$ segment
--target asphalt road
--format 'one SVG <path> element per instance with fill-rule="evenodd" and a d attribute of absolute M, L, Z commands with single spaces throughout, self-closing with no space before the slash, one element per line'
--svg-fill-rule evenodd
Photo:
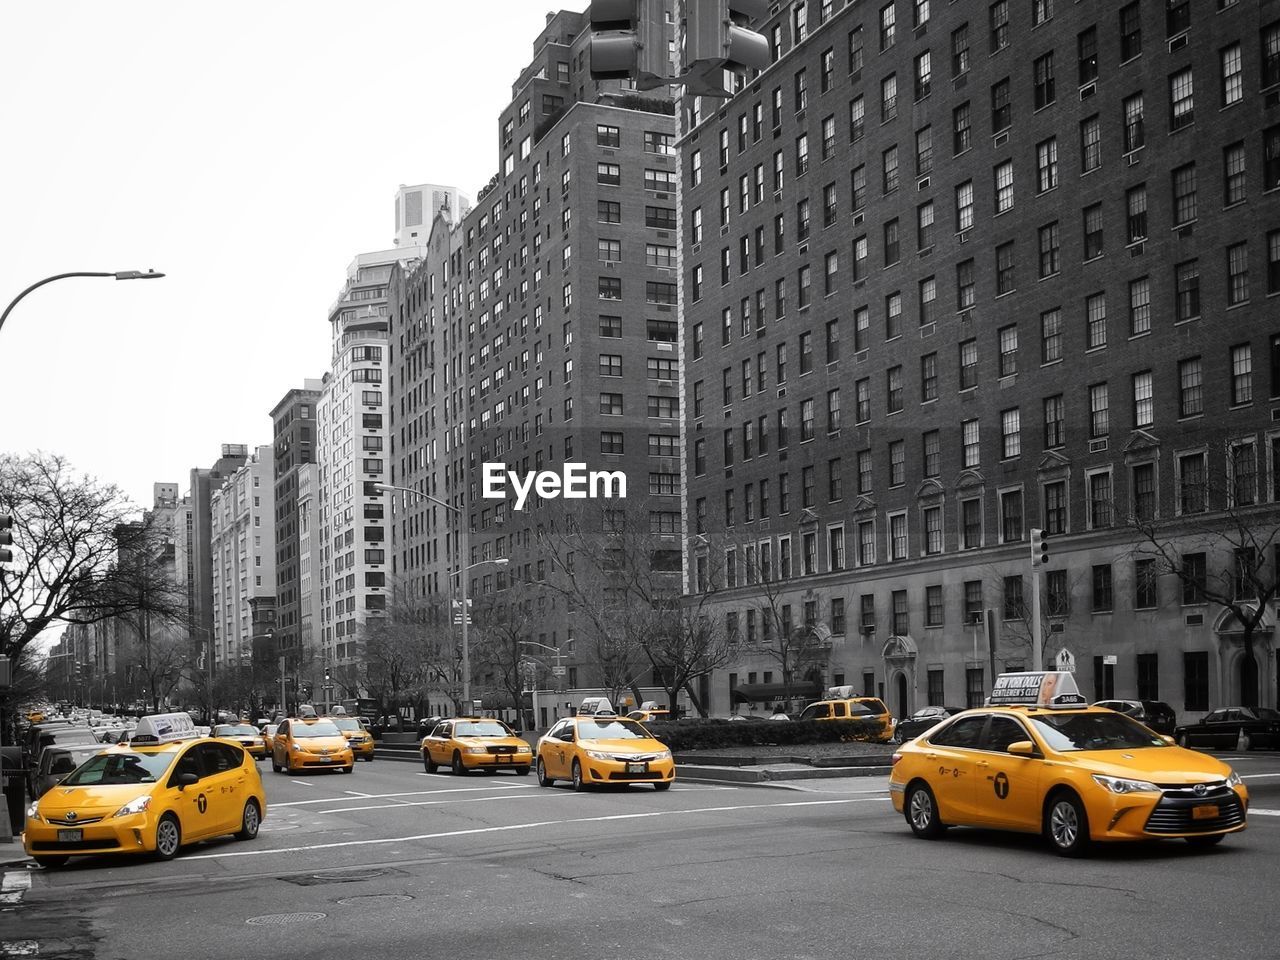
<path fill-rule="evenodd" d="M 274 775 L 261 763 L 270 806 L 258 840 L 201 843 L 167 864 L 145 859 L 77 859 L 64 869 L 6 874 L 0 902 L 0 954 L 101 960 L 287 958 L 574 960 L 608 958 L 727 960 L 1019 958 L 1264 958 L 1276 956 L 1274 906 L 1280 887 L 1280 754 L 1254 754 L 1229 760 L 1247 780 L 1254 802 L 1248 830 L 1207 851 L 1176 841 L 1099 849 L 1086 861 L 1060 860 L 1037 838 L 953 829 L 942 842 L 917 841 L 891 808 L 882 778 L 811 781 L 785 787 L 680 783 L 663 795 L 645 787 L 575 794 L 565 785 L 540 790 L 534 777 L 425 775 L 420 766 L 386 761 L 358 765 L 355 774 Z"/>

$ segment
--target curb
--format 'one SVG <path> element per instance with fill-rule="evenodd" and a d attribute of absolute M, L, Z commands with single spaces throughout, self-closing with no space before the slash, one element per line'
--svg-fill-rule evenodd
<path fill-rule="evenodd" d="M 772 768 L 755 769 L 731 768 L 689 765 L 677 765 L 677 775 L 679 779 L 691 782 L 748 784 L 762 784 L 767 785 L 787 781 L 860 777 L 888 776 L 891 766 L 865 766 L 801 769 L 797 770 Z"/>

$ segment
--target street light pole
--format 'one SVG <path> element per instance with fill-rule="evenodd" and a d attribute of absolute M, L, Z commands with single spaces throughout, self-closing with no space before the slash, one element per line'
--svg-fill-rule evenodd
<path fill-rule="evenodd" d="M 381 483 L 374 486 L 386 492 L 397 491 L 419 497 L 446 509 L 456 518 L 458 527 L 457 545 L 459 556 L 457 576 L 459 581 L 458 591 L 460 602 L 463 687 L 462 699 L 467 710 L 471 710 L 471 677 L 470 672 L 468 588 L 466 573 L 474 567 L 489 563 L 504 566 L 508 561 L 507 557 L 480 561 L 474 564 L 465 565 L 469 557 L 469 527 L 462 509 L 437 498 L 409 487 Z"/>
<path fill-rule="evenodd" d="M 162 278 L 165 274 L 149 270 L 145 272 L 133 270 L 126 271 L 104 272 L 75 271 L 54 275 L 41 280 L 26 288 L 13 299 L 0 316 L 0 329 L 14 308 L 25 296 L 42 286 L 55 281 L 68 278 L 85 277 L 113 278 L 117 280 L 147 279 Z"/>

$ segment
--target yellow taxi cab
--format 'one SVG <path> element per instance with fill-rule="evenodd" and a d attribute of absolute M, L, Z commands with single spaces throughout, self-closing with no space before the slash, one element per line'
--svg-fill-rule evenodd
<path fill-rule="evenodd" d="M 500 720 L 477 717 L 461 717 L 442 720 L 423 738 L 420 745 L 425 771 L 434 774 L 441 766 L 449 766 L 455 775 L 462 775 L 474 770 L 514 769 L 519 775 L 528 775 L 533 761 L 532 750 L 528 743 Z"/>
<path fill-rule="evenodd" d="M 642 707 L 641 708 L 630 711 L 626 715 L 628 719 L 636 720 L 642 723 L 654 721 L 664 721 L 672 719 L 671 712 L 664 708 Z"/>
<path fill-rule="evenodd" d="M 237 743 L 256 760 L 264 759 L 268 753 L 266 743 L 260 731 L 249 722 L 229 723 L 217 724 L 209 731 L 212 738 L 227 739 Z"/>
<path fill-rule="evenodd" d="M 27 721 L 32 724 L 39 723 L 46 719 L 45 714 L 41 711 L 36 710 L 28 712 L 27 716 Z"/>
<path fill-rule="evenodd" d="M 270 722 L 260 726 L 259 730 L 266 749 L 267 756 L 270 757 L 273 752 L 275 734 L 279 725 L 277 722 Z"/>
<path fill-rule="evenodd" d="M 1182 838 L 1195 845 L 1212 845 L 1245 828 L 1249 795 L 1239 776 L 1229 766 L 1202 753 L 1182 748 L 1127 716 L 1108 709 L 1088 706 L 1069 672 L 1001 674 L 985 707 L 962 711 L 894 753 L 889 789 L 895 810 L 903 814 L 915 836 L 934 840 L 953 824 L 1043 834 L 1058 853 L 1068 856 L 1084 855 L 1092 842 Z"/>
<path fill-rule="evenodd" d="M 320 718 L 313 714 L 289 718 L 280 722 L 272 742 L 272 767 L 275 772 L 293 773 L 305 769 L 327 768 L 352 773 L 354 766 L 354 755 L 346 737 L 330 718 Z"/>
<path fill-rule="evenodd" d="M 887 742 L 893 736 L 893 721 L 887 706 L 877 697 L 858 697 L 839 692 L 845 688 L 830 688 L 827 698 L 810 704 L 801 712 L 799 720 L 864 720 L 871 726 L 872 730 L 867 739 L 877 742 Z"/>
<path fill-rule="evenodd" d="M 654 737 L 636 720 L 617 716 L 611 709 L 599 708 L 593 712 L 562 718 L 538 741 L 536 765 L 539 786 L 549 787 L 558 779 L 571 781 L 576 792 L 592 784 L 652 783 L 657 791 L 668 790 L 675 779 L 675 765 L 671 751 Z"/>
<path fill-rule="evenodd" d="M 266 811 L 265 793 L 255 762 L 237 743 L 200 737 L 187 713 L 142 717 L 129 743 L 110 747 L 90 758 L 29 806 L 23 838 L 25 852 L 44 867 L 62 867 L 70 856 L 148 852 L 166 860 L 175 856 L 183 844 L 229 834 L 244 840 L 254 840 Z"/>
<path fill-rule="evenodd" d="M 343 707 L 337 706 L 329 718 L 338 729 L 346 738 L 355 758 L 370 762 L 374 761 L 375 743 L 373 736 L 363 725 L 359 718 L 347 715 Z"/>

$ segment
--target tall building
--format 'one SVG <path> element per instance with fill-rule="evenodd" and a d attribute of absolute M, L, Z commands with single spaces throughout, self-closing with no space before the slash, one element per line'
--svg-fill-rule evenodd
<path fill-rule="evenodd" d="M 274 606 L 276 592 L 274 528 L 274 485 L 272 446 L 264 445 L 256 448 L 248 461 L 234 472 L 210 498 L 211 532 L 213 635 L 214 669 L 239 665 L 252 656 L 252 641 L 262 617 L 260 612 L 267 599 Z"/>
<path fill-rule="evenodd" d="M 275 655 L 287 657 L 290 670 L 302 664 L 307 653 L 313 653 L 319 648 L 314 635 L 303 636 L 302 626 L 299 500 L 300 476 L 308 465 L 314 465 L 316 460 L 317 407 L 322 391 L 322 382 L 317 379 L 306 379 L 302 387 L 289 390 L 272 409 L 273 433 L 274 533 L 276 584 L 276 623 L 274 635 Z"/>
<path fill-rule="evenodd" d="M 925 704 L 979 704 L 996 672 L 1030 667 L 1029 612 L 1036 575 L 1043 579 L 1046 662 L 1074 660 L 1086 695 L 1166 699 L 1184 716 L 1229 703 L 1275 705 L 1278 663 L 1270 613 L 1247 649 L 1239 620 L 1205 598 L 1204 583 L 1243 582 L 1242 568 L 1275 578 L 1276 555 L 1232 550 L 1232 524 L 1271 531 L 1278 519 L 1280 356 L 1280 11 L 1272 4 L 1219 2 L 1193 20 L 1191 2 L 833 2 L 784 3 L 764 26 L 776 61 L 729 100 L 690 109 L 681 146 L 684 387 L 690 520 L 689 590 L 715 589 L 719 613 L 743 643 L 740 663 L 715 678 L 714 708 L 766 695 L 783 679 L 773 649 L 781 623 L 814 636 L 814 658 L 793 680 L 850 685 L 885 697 L 897 714 Z M 1190 580 L 1162 572 L 1134 528 L 1153 524 Z M 1030 566 L 1029 530 L 1040 527 L 1052 541 L 1046 572 Z"/>
<path fill-rule="evenodd" d="M 397 190 L 395 200 L 395 247 L 416 247 L 424 245 L 435 217 L 442 213 L 454 223 L 471 210 L 471 201 L 455 187 L 432 184 L 422 184 L 407 186 L 402 184 Z"/>
<path fill-rule="evenodd" d="M 175 531 L 175 538 L 184 540 L 180 552 L 175 541 L 175 560 L 180 553 L 186 569 L 176 568 L 175 573 L 185 584 L 190 598 L 189 607 L 191 614 L 190 635 L 197 654 L 205 663 L 213 663 L 215 658 L 212 648 L 214 615 L 213 594 L 214 574 L 212 547 L 213 530 L 211 504 L 213 495 L 248 458 L 248 447 L 242 444 L 222 444 L 220 458 L 209 468 L 193 468 L 190 472 L 190 487 L 184 501 L 175 500 L 165 509 L 183 529 Z"/>
<path fill-rule="evenodd" d="M 348 265 L 346 282 L 329 312 L 332 358 L 318 407 L 319 457 L 317 553 L 314 571 L 303 570 L 303 582 L 312 571 L 319 610 L 318 631 L 323 666 L 330 667 L 334 687 L 348 697 L 361 689 L 362 624 L 382 617 L 386 609 L 387 531 L 385 520 L 386 496 L 377 484 L 389 482 L 390 472 L 386 463 L 388 390 L 386 360 L 388 323 L 387 290 L 393 267 L 417 264 L 426 249 L 415 240 L 406 245 L 400 236 L 394 249 L 360 254 Z M 441 215 L 446 215 L 459 204 L 457 189 L 427 186 L 411 188 L 429 197 L 436 193 Z M 402 186 L 398 199 L 397 212 L 407 189 Z M 397 228 L 407 222 L 398 215 Z"/>
<path fill-rule="evenodd" d="M 641 95 L 615 81 L 597 84 L 589 78 L 587 20 L 581 13 L 561 11 L 548 18 L 498 120 L 500 169 L 461 221 L 436 217 L 420 265 L 393 271 L 390 296 L 389 437 L 392 481 L 436 498 L 458 511 L 471 536 L 467 556 L 461 556 L 459 523 L 452 511 L 422 497 L 391 496 L 391 577 L 416 602 L 437 604 L 457 596 L 459 570 L 504 557 L 508 566 L 479 566 L 464 574 L 475 603 L 500 602 L 517 583 L 530 605 L 526 637 L 546 648 L 558 648 L 575 634 L 564 595 L 543 586 L 555 569 L 537 540 L 542 517 L 533 503 L 517 512 L 513 495 L 485 498 L 480 464 L 496 461 L 519 473 L 577 460 L 627 473 L 637 501 L 646 501 L 678 551 L 680 477 L 676 356 L 676 176 L 673 108 L 664 90 Z M 477 693 L 500 686 L 493 663 L 473 662 Z M 570 662 L 569 683 L 594 682 Z"/>

